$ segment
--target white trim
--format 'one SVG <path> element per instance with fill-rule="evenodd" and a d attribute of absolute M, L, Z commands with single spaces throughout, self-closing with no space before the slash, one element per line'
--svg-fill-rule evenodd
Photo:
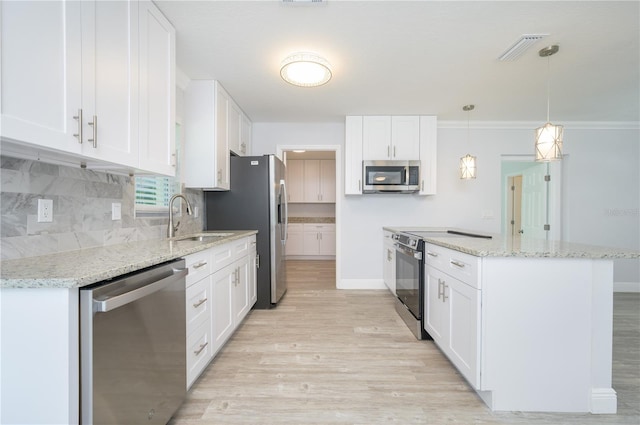
<path fill-rule="evenodd" d="M 384 283 L 383 279 L 344 279 L 339 281 L 337 285 L 337 289 L 369 290 L 384 290 L 389 291 L 389 289 Z"/>
<path fill-rule="evenodd" d="M 640 292 L 640 282 L 614 282 L 613 285 L 614 292 L 629 293 L 636 293 Z"/>
<path fill-rule="evenodd" d="M 617 396 L 616 391 L 611 388 L 591 388 L 591 402 L 590 412 L 593 414 L 616 414 L 617 410 Z"/>
<path fill-rule="evenodd" d="M 461 128 L 466 129 L 468 125 L 473 129 L 526 129 L 533 130 L 544 123 L 541 121 L 474 121 L 469 124 L 465 121 L 444 121 L 438 120 L 438 128 L 449 129 L 456 129 Z M 618 122 L 598 121 L 581 121 L 555 122 L 554 120 L 554 124 L 559 124 L 564 126 L 565 130 L 636 130 L 640 129 L 640 121 L 622 121 Z"/>
<path fill-rule="evenodd" d="M 341 270 L 341 222 L 341 214 L 343 191 L 341 190 L 343 186 L 343 176 L 342 145 L 308 145 L 300 144 L 296 145 L 276 145 L 276 155 L 283 160 L 283 151 L 303 149 L 310 151 L 335 151 L 336 192 L 335 213 L 336 237 L 336 253 L 335 257 L 336 265 L 336 274 L 335 279 L 337 288 L 339 287 L 338 282 L 340 282 Z"/>

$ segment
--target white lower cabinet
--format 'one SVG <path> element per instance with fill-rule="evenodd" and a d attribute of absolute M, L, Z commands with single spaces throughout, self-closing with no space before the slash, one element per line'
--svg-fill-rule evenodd
<path fill-rule="evenodd" d="M 316 223 L 294 223 L 288 225 L 288 231 L 286 249 L 286 256 L 303 256 L 308 259 L 313 259 L 313 257 L 318 257 L 318 259 L 325 259 L 328 257 L 336 255 L 336 239 L 335 224 L 331 223 L 326 224 Z"/>
<path fill-rule="evenodd" d="M 257 300 L 256 273 L 257 260 L 256 253 L 256 236 L 246 237 L 190 255 L 185 258 L 189 273 L 187 277 L 186 300 L 187 341 L 187 389 L 191 386 L 244 319 Z"/>
<path fill-rule="evenodd" d="M 436 343 L 474 388 L 478 389 L 480 384 L 479 351 L 480 342 L 479 335 L 479 317 L 480 291 L 454 278 L 431 266 L 425 266 L 425 329 L 432 337 Z"/>
<path fill-rule="evenodd" d="M 383 234 L 383 280 L 385 284 L 394 295 L 396 295 L 396 262 L 394 242 L 391 238 L 393 233 L 384 229 Z"/>

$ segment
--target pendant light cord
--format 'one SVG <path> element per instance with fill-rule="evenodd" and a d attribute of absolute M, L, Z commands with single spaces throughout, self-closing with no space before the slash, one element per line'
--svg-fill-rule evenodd
<path fill-rule="evenodd" d="M 547 123 L 551 122 L 550 121 L 549 119 L 550 113 L 550 56 L 547 56 L 547 85 Z"/>

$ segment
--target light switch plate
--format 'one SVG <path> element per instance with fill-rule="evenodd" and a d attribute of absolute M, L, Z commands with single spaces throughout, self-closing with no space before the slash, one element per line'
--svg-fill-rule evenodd
<path fill-rule="evenodd" d="M 53 199 L 38 199 L 37 222 L 53 222 Z"/>
<path fill-rule="evenodd" d="M 112 220 L 115 221 L 117 220 L 121 220 L 121 203 L 112 203 Z"/>

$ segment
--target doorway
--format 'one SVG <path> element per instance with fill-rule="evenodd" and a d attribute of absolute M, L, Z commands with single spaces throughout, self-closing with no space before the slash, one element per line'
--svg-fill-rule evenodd
<path fill-rule="evenodd" d="M 535 162 L 533 156 L 526 156 L 503 156 L 501 166 L 501 189 L 503 201 L 502 216 L 502 233 L 511 236 L 520 236 L 526 238 L 552 239 L 561 240 L 561 213 L 560 209 L 561 171 L 561 162 Z"/>

